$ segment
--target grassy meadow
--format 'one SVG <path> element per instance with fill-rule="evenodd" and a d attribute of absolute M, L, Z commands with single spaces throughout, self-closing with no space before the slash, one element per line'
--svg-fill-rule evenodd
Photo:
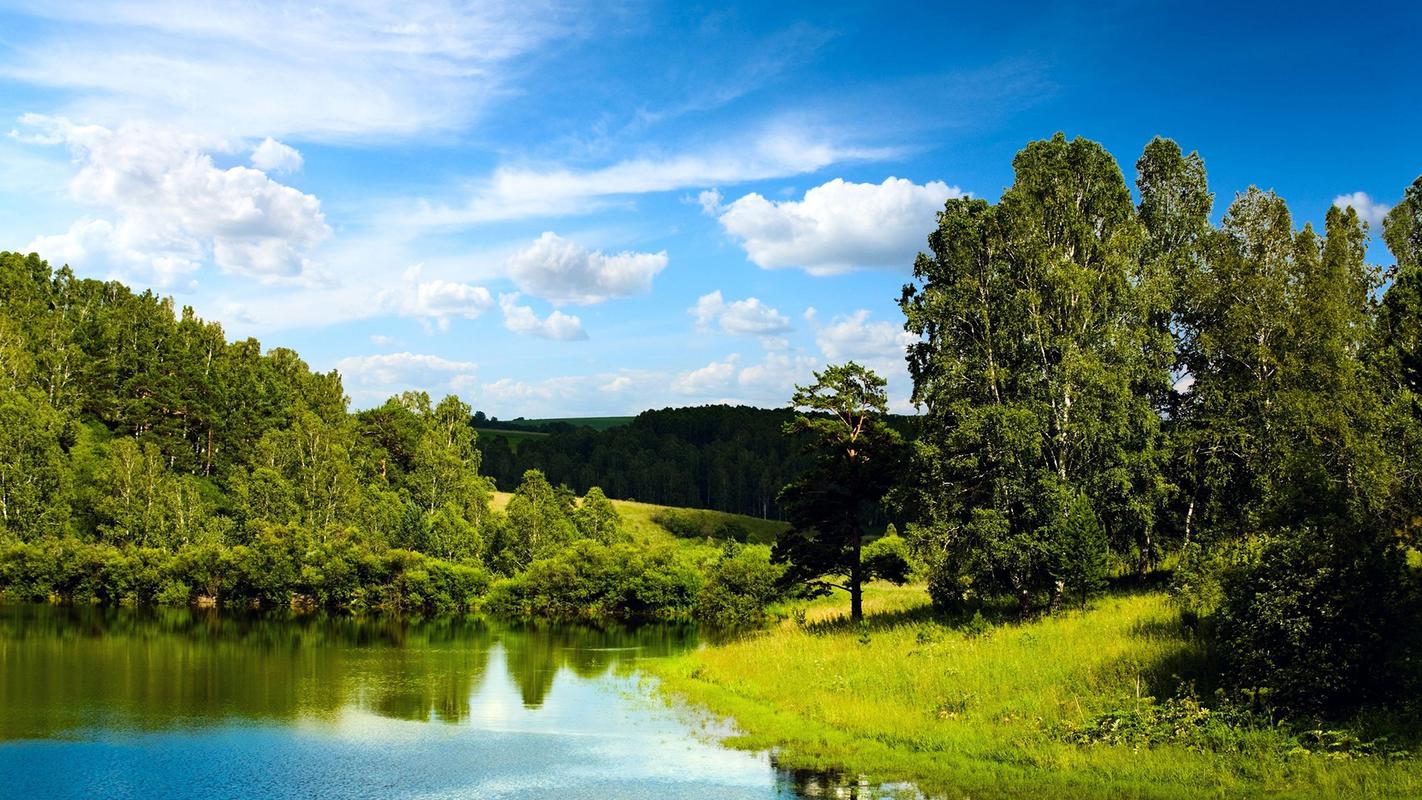
<path fill-rule="evenodd" d="M 787 526 L 785 522 L 711 510 L 678 508 L 626 500 L 610 500 L 620 517 L 622 529 L 638 544 L 653 545 L 663 544 L 713 553 L 719 550 L 719 545 L 712 541 L 678 538 L 652 520 L 658 513 L 669 512 L 705 520 L 735 522 L 750 533 L 749 541 L 757 543 L 771 543 Z M 504 510 L 513 494 L 509 492 L 493 492 L 491 507 L 500 511 Z"/>
<path fill-rule="evenodd" d="M 738 733 L 727 741 L 742 748 L 773 750 L 783 767 L 857 772 L 875 781 L 912 781 L 934 796 L 960 797 L 1145 798 L 1257 797 L 1422 797 L 1422 764 L 1414 758 L 1352 757 L 1337 753 L 1302 752 L 1296 738 L 1271 729 L 1227 733 L 1215 746 L 1075 744 L 1063 732 L 1089 725 L 1102 714 L 1149 706 L 1156 687 L 1174 686 L 1205 658 L 1202 648 L 1184 631 L 1162 591 L 1140 591 L 1101 598 L 1088 611 L 1070 611 L 1024 624 L 945 623 L 934 618 L 923 588 L 876 585 L 866 595 L 866 623 L 857 627 L 847 623 L 847 600 L 841 595 L 786 609 L 793 615 L 768 630 L 647 666 L 669 696 L 730 719 Z"/>

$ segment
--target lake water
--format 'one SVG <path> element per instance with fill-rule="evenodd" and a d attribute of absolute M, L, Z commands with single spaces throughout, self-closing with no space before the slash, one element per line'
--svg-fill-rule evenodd
<path fill-rule="evenodd" d="M 674 655 L 697 645 L 696 631 L 680 625 L 603 630 L 570 626 L 506 626 L 475 620 L 260 619 L 197 611 L 0 606 L 0 797 L 9 798 L 597 798 L 791 798 L 821 794 L 822 777 L 780 771 L 768 756 L 721 747 L 692 713 L 666 708 L 636 673 L 637 662 Z"/>

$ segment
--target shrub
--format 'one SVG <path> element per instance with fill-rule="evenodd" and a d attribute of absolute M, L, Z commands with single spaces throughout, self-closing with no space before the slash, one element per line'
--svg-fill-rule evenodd
<path fill-rule="evenodd" d="M 708 566 L 706 581 L 697 595 L 694 613 L 697 618 L 717 625 L 734 626 L 750 624 L 764 619 L 766 607 L 780 597 L 779 584 L 786 566 L 771 562 L 770 548 L 762 545 L 743 545 L 731 543 L 726 545 L 719 557 Z"/>

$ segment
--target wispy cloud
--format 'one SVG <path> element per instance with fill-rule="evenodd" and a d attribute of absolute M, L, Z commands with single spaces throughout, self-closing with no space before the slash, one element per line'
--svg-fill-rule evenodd
<path fill-rule="evenodd" d="M 589 213 L 606 208 L 610 203 L 637 195 L 719 185 L 724 186 L 809 173 L 843 162 L 877 160 L 892 157 L 896 149 L 843 144 L 821 135 L 813 135 L 791 124 L 779 124 L 748 140 L 701 150 L 661 156 L 640 156 L 597 168 L 581 169 L 562 165 L 498 167 L 487 179 L 476 181 L 472 192 L 463 204 L 440 204 L 424 201 L 407 219 L 420 226 L 455 226 L 534 217 L 555 217 Z"/>
<path fill-rule="evenodd" d="M 10 5 L 39 24 L 30 36 L 12 40 L 0 65 L 0 76 L 26 84 L 65 90 L 72 98 L 64 109 L 70 116 L 113 124 L 133 118 L 158 119 L 196 131 L 239 136 L 291 136 L 306 139 L 345 139 L 457 129 L 477 116 L 505 86 L 508 64 L 547 41 L 574 31 L 559 4 L 531 0 L 482 2 L 476 5 L 430 0 L 395 4 L 342 0 L 303 4 L 280 2 L 213 2 L 198 7 L 174 0 L 138 3 L 114 0 L 81 3 L 21 2 Z"/>

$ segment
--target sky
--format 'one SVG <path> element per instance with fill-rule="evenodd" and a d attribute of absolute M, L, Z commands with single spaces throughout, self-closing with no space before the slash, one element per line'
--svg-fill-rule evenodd
<path fill-rule="evenodd" d="M 34 251 L 79 273 L 171 295 L 235 337 L 298 350 L 314 369 L 338 369 L 355 407 L 370 407 L 407 388 L 454 394 L 498 418 L 634 414 L 648 408 L 724 402 L 780 407 L 824 365 L 854 359 L 885 375 L 895 410 L 913 410 L 898 296 L 945 200 L 966 194 L 995 201 L 1012 179 L 1011 158 L 1025 143 L 1061 132 L 1102 142 L 1134 181 L 1134 161 L 1152 136 L 1167 136 L 1206 159 L 1219 217 L 1232 196 L 1254 184 L 1287 198 L 1298 223 L 1319 223 L 1332 203 L 1352 204 L 1374 225 L 1422 170 L 1422 6 L 1414 3 L 792 3 L 331 2 L 327 3 L 0 0 L 0 249 Z M 1369 259 L 1392 263 L 1379 241 Z"/>

